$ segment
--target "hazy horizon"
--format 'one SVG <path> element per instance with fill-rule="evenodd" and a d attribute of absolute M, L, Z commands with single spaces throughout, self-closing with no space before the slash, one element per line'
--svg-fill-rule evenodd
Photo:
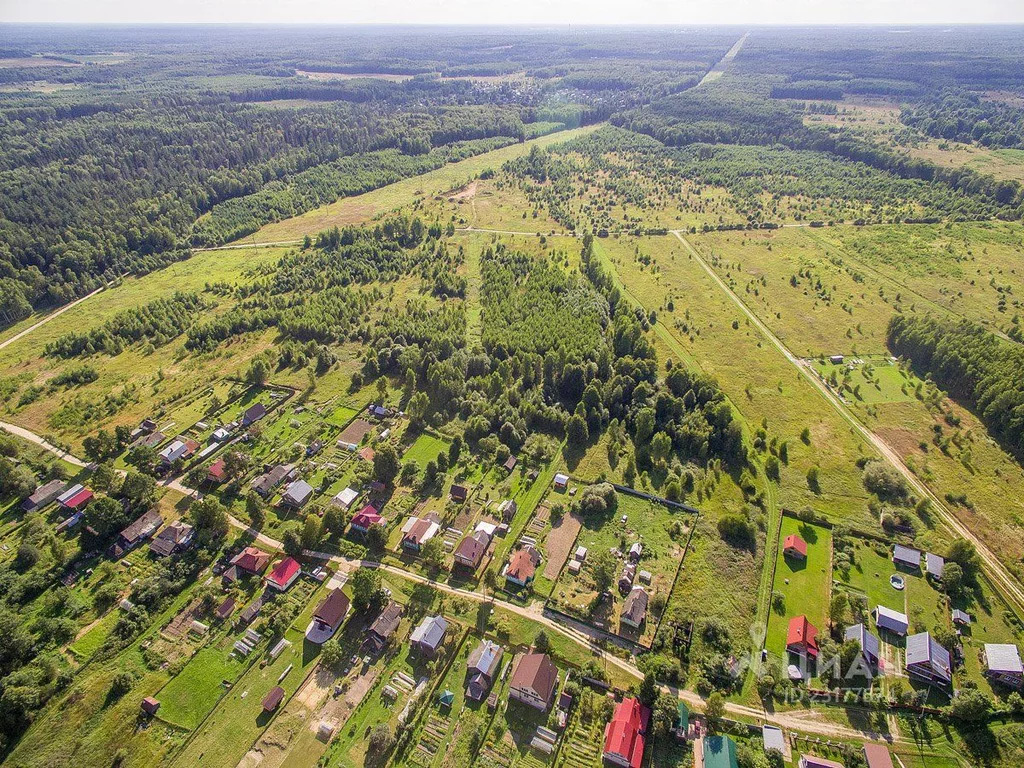
<path fill-rule="evenodd" d="M 679 26 L 733 25 L 778 26 L 862 25 L 881 26 L 1005 25 L 1024 23 L 1024 3 L 1001 0 L 980 0 L 969 5 L 948 0 L 925 2 L 921 0 L 868 0 L 854 4 L 836 0 L 730 0 L 712 5 L 701 3 L 675 3 L 664 0 L 642 0 L 627 4 L 602 0 L 563 0 L 555 4 L 541 0 L 527 0 L 514 4 L 481 4 L 466 0 L 443 0 L 428 4 L 413 0 L 394 0 L 386 6 L 361 3 L 333 3 L 328 0 L 303 0 L 287 3 L 264 1 L 222 0 L 213 4 L 199 0 L 184 0 L 174 4 L 112 0 L 84 4 L 68 0 L 6 0 L 0 4 L 0 23 L 75 24 L 222 24 L 434 26 Z"/>

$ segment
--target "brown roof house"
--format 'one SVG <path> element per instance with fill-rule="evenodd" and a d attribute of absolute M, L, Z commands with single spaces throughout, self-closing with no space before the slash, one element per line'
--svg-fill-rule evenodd
<path fill-rule="evenodd" d="M 477 530 L 472 535 L 464 537 L 457 546 L 453 554 L 455 563 L 471 570 L 476 569 L 486 552 L 491 540 L 491 535 L 484 530 Z"/>
<path fill-rule="evenodd" d="M 468 489 L 464 486 L 456 484 L 453 484 L 450 489 L 450 496 L 452 500 L 459 502 L 464 502 L 468 496 Z"/>
<path fill-rule="evenodd" d="M 158 533 L 149 546 L 150 552 L 157 556 L 165 557 L 188 549 L 194 541 L 195 535 L 195 530 L 193 526 L 179 520 L 173 522 Z"/>
<path fill-rule="evenodd" d="M 620 618 L 621 623 L 639 629 L 645 621 L 648 607 L 649 598 L 648 594 L 642 586 L 635 586 L 626 598 L 624 602 Z"/>
<path fill-rule="evenodd" d="M 466 696 L 475 701 L 482 701 L 486 696 L 500 668 L 503 652 L 503 648 L 488 640 L 482 640 L 469 656 L 468 663 Z"/>
<path fill-rule="evenodd" d="M 276 465 L 263 473 L 252 482 L 251 486 L 261 497 L 265 498 L 269 497 L 278 486 L 287 479 L 294 477 L 295 469 L 293 465 Z"/>
<path fill-rule="evenodd" d="M 117 539 L 108 550 L 108 555 L 115 558 L 119 558 L 153 535 L 163 523 L 159 510 L 154 508 L 140 516 L 121 531 Z"/>
<path fill-rule="evenodd" d="M 223 580 L 228 583 L 235 582 L 242 574 L 262 575 L 269 565 L 272 556 L 255 547 L 248 546 L 230 560 L 231 566 L 223 573 Z"/>
<path fill-rule="evenodd" d="M 505 575 L 507 582 L 515 587 L 525 587 L 533 581 L 537 568 L 541 561 L 540 553 L 532 546 L 527 545 L 517 550 L 512 554 Z"/>
<path fill-rule="evenodd" d="M 391 601 L 374 621 L 369 628 L 367 632 L 366 644 L 373 649 L 378 652 L 385 647 L 398 628 L 403 614 L 403 608 L 401 604 Z"/>
<path fill-rule="evenodd" d="M 535 708 L 545 713 L 551 706 L 558 679 L 558 669 L 546 654 L 538 653 L 528 653 L 520 657 L 512 674 L 509 692 L 509 698 Z"/>
<path fill-rule="evenodd" d="M 265 712 L 273 712 L 279 707 L 285 696 L 285 692 L 283 688 L 279 686 L 275 686 L 268 693 L 262 701 L 262 707 Z"/>
<path fill-rule="evenodd" d="M 322 644 L 331 638 L 342 624 L 349 610 L 350 600 L 339 587 L 330 592 L 327 596 L 317 607 L 305 634 L 306 639 L 318 645 Z"/>
<path fill-rule="evenodd" d="M 419 552 L 426 543 L 438 533 L 440 529 L 439 521 L 434 514 L 429 514 L 423 518 L 410 517 L 403 526 L 401 544 L 402 548 L 412 552 Z"/>

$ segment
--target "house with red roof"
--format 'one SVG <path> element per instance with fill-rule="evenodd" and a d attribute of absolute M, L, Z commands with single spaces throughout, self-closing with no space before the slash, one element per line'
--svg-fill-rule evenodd
<path fill-rule="evenodd" d="M 266 577 L 268 586 L 282 592 L 287 590 L 291 586 L 301 573 L 301 567 L 298 561 L 293 558 L 288 556 L 277 563 L 272 570 Z"/>
<path fill-rule="evenodd" d="M 57 501 L 60 506 L 66 510 L 74 512 L 83 509 L 93 498 L 93 491 L 80 484 L 73 486 L 57 497 Z"/>
<path fill-rule="evenodd" d="M 616 706 L 612 719 L 606 725 L 604 741 L 603 758 L 609 763 L 627 768 L 641 768 L 645 745 L 645 739 L 650 719 L 650 710 L 637 699 L 631 697 L 625 699 Z"/>
<path fill-rule="evenodd" d="M 507 582 L 517 587 L 524 587 L 533 581 L 537 567 L 540 563 L 540 554 L 533 546 L 524 546 L 513 553 L 511 557 L 505 574 Z"/>
<path fill-rule="evenodd" d="M 255 547 L 249 546 L 244 549 L 231 560 L 231 565 L 240 570 L 255 575 L 261 575 L 266 569 L 269 564 L 270 559 L 270 555 Z"/>
<path fill-rule="evenodd" d="M 818 645 L 816 639 L 818 632 L 817 628 L 810 623 L 805 615 L 792 617 L 789 623 L 786 647 L 787 651 L 812 658 L 816 658 L 818 654 Z"/>
<path fill-rule="evenodd" d="M 207 480 L 210 484 L 217 485 L 222 484 L 227 478 L 225 458 L 219 458 L 208 467 Z"/>
<path fill-rule="evenodd" d="M 367 504 L 354 516 L 350 522 L 350 530 L 355 533 L 366 535 L 373 525 L 386 525 L 387 521 L 374 506 Z"/>
<path fill-rule="evenodd" d="M 802 560 L 806 560 L 807 556 L 807 544 L 798 534 L 791 534 L 785 538 L 783 547 L 784 557 Z"/>

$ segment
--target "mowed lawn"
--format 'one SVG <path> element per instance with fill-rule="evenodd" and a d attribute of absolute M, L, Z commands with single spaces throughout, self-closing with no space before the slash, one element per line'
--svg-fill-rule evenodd
<path fill-rule="evenodd" d="M 213 708 L 225 691 L 225 681 L 232 684 L 243 668 L 243 663 L 222 647 L 206 647 L 199 651 L 173 680 L 168 683 L 156 696 L 161 701 L 160 718 L 172 724 L 191 730 L 196 728 Z"/>
<path fill-rule="evenodd" d="M 896 571 L 891 561 L 890 546 L 861 539 L 855 541 L 853 550 L 854 562 L 848 571 L 837 570 L 835 576 L 837 582 L 854 592 L 864 594 L 867 598 L 869 612 L 879 605 L 902 612 L 906 612 L 906 603 L 904 591 L 896 590 L 890 583 L 889 578 Z"/>
<path fill-rule="evenodd" d="M 821 632 L 826 631 L 831 576 L 832 533 L 829 528 L 809 524 L 787 516 L 782 519 L 773 591 L 782 594 L 784 599 L 784 607 L 781 612 L 773 605 L 769 618 L 766 642 L 767 650 L 785 658 L 786 639 L 790 618 L 803 614 Z M 786 557 L 783 552 L 783 542 L 790 534 L 798 534 L 807 544 L 808 555 L 806 561 Z"/>
<path fill-rule="evenodd" d="M 423 432 L 416 437 L 412 445 L 408 448 L 403 456 L 403 461 L 415 461 L 421 469 L 431 460 L 436 460 L 439 453 L 448 453 L 449 442 L 431 432 Z"/>

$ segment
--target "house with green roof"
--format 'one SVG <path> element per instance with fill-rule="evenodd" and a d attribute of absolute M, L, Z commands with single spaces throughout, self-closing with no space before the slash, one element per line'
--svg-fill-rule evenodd
<path fill-rule="evenodd" d="M 737 748 L 735 741 L 730 736 L 720 735 L 704 737 L 703 742 L 703 768 L 738 768 L 736 752 Z"/>

